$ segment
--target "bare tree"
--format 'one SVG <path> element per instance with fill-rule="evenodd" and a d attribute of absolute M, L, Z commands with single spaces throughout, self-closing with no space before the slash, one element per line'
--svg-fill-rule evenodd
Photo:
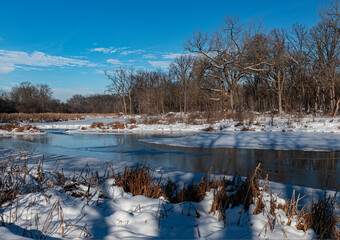
<path fill-rule="evenodd" d="M 320 14 L 321 17 L 324 22 L 329 26 L 333 28 L 337 31 L 340 31 L 340 1 L 338 0 L 330 0 L 329 5 L 321 9 Z"/>
<path fill-rule="evenodd" d="M 339 81 L 337 70 L 339 68 L 340 58 L 340 31 L 338 31 L 334 28 L 329 26 L 325 21 L 319 23 L 311 29 L 310 33 L 310 37 L 312 53 L 312 57 L 314 70 L 317 75 L 318 83 L 324 96 L 323 98 L 329 97 L 329 104 L 326 104 L 326 99 L 323 101 L 325 106 L 329 105 L 330 109 L 329 109 L 334 115 L 338 104 L 336 99 L 340 97 L 339 96 L 336 91 L 336 86 Z M 319 99 L 322 97 L 318 97 Z"/>
<path fill-rule="evenodd" d="M 297 105 L 301 113 L 303 107 L 310 109 L 313 104 L 315 100 L 315 94 L 316 86 L 315 79 L 312 74 L 311 68 L 312 64 L 311 57 L 311 50 L 309 44 L 309 32 L 306 26 L 301 24 L 296 23 L 291 26 L 289 33 L 287 36 L 288 47 L 287 50 L 289 55 L 294 61 L 288 66 L 289 78 L 290 76 L 287 91 L 289 87 L 289 94 L 287 94 L 287 98 L 289 97 L 291 101 L 291 105 Z"/>
<path fill-rule="evenodd" d="M 284 96 L 283 93 L 287 78 L 287 71 L 290 63 L 295 60 L 288 54 L 287 49 L 287 32 L 283 29 L 273 29 L 270 33 L 269 37 L 270 41 L 270 46 L 268 62 L 268 68 L 269 70 L 267 80 L 270 85 L 272 90 L 274 91 L 277 96 L 278 115 L 282 116 L 283 109 L 282 105 Z"/>
<path fill-rule="evenodd" d="M 195 75 L 194 64 L 195 59 L 193 56 L 189 55 L 184 55 L 186 56 L 181 56 L 175 59 L 170 65 L 170 71 L 176 78 L 179 81 L 180 85 L 183 95 L 183 111 L 186 112 L 188 111 L 188 105 L 187 107 L 188 97 L 188 93 L 189 87 L 190 87 L 194 80 Z"/>
<path fill-rule="evenodd" d="M 229 101 L 229 106 L 225 105 L 225 109 L 232 111 L 234 110 L 234 97 L 240 80 L 246 75 L 247 71 L 254 69 L 257 65 L 246 61 L 246 53 L 250 44 L 252 39 L 252 35 L 259 31 L 259 28 L 254 27 L 255 23 L 248 28 L 241 24 L 238 17 L 225 17 L 222 28 L 214 34 L 203 33 L 199 32 L 194 34 L 192 39 L 187 42 L 186 49 L 192 52 L 198 53 L 206 58 L 209 62 L 211 68 L 215 69 L 211 77 L 214 78 L 218 78 L 220 87 L 221 97 L 223 104 L 227 104 L 227 96 Z"/>
<path fill-rule="evenodd" d="M 132 90 L 133 74 L 133 70 L 127 70 L 123 68 L 121 68 L 114 71 L 111 75 L 110 73 L 106 71 L 104 72 L 110 81 L 111 79 L 111 83 L 108 87 L 107 91 L 117 95 L 119 96 L 122 102 L 124 115 L 125 114 L 127 114 L 127 107 L 126 98 L 128 98 L 129 102 L 129 107 L 130 113 L 131 115 L 133 110 L 132 107 L 132 98 L 131 94 Z"/>
<path fill-rule="evenodd" d="M 48 107 L 48 105 L 51 99 L 52 95 L 52 91 L 50 87 L 46 84 L 41 84 L 37 86 L 38 94 L 38 98 L 39 112 L 45 112 L 49 110 Z"/>

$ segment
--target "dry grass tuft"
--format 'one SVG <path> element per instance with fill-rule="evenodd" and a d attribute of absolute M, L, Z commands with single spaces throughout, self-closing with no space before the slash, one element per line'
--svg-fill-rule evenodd
<path fill-rule="evenodd" d="M 218 179 L 209 171 L 205 173 L 200 182 L 196 183 L 185 184 L 180 188 L 178 184 L 169 179 L 164 182 L 154 177 L 153 172 L 148 165 L 140 165 L 134 168 L 126 166 L 124 172 L 116 174 L 112 165 L 107 164 L 104 175 L 100 177 L 97 171 L 93 171 L 87 164 L 81 172 L 74 172 L 67 176 L 56 169 L 52 172 L 44 172 L 43 159 L 37 163 L 29 166 L 27 156 L 23 155 L 18 158 L 10 157 L 0 164 L 0 208 L 5 202 L 15 203 L 18 195 L 34 192 L 44 192 L 50 188 L 62 188 L 69 195 L 84 200 L 88 204 L 92 197 L 105 198 L 104 194 L 100 194 L 100 189 L 107 180 L 111 178 L 116 179 L 114 184 L 135 195 L 143 195 L 150 198 L 156 198 L 163 197 L 172 203 L 191 202 L 201 202 L 206 196 L 207 192 L 214 191 L 214 197 L 210 211 L 218 215 L 218 219 L 226 223 L 226 209 L 242 205 L 238 223 L 239 225 L 243 210 L 248 211 L 251 204 L 255 204 L 253 215 L 262 213 L 268 217 L 268 221 L 263 228 L 259 235 L 268 228 L 274 229 L 276 223 L 283 225 L 277 210 L 282 209 L 288 218 L 288 226 L 294 221 L 298 222 L 297 229 L 301 230 L 314 229 L 320 239 L 340 239 L 339 225 L 339 217 L 335 212 L 335 203 L 339 207 L 336 195 L 332 196 L 325 194 L 311 204 L 309 208 L 300 206 L 299 202 L 303 197 L 295 197 L 295 192 L 293 192 L 292 198 L 283 204 L 277 204 L 277 199 L 273 194 L 269 184 L 268 175 L 263 181 L 261 177 L 262 171 L 259 163 L 252 176 L 244 179 L 238 176 L 231 180 L 224 177 Z M 51 212 L 58 211 L 63 212 L 59 201 L 52 206 Z M 63 225 L 62 231 L 63 235 L 68 233 L 68 226 Z M 46 236 L 48 225 L 44 225 L 41 233 Z M 53 220 L 47 217 L 46 224 L 50 224 Z M 269 203 L 264 201 L 264 196 L 269 197 Z M 10 221 L 1 224 L 12 224 L 16 220 Z M 283 235 L 287 235 L 282 227 Z M 265 192 L 268 187 L 270 193 Z"/>
<path fill-rule="evenodd" d="M 243 131 L 255 131 L 255 129 L 253 128 L 251 128 L 243 126 L 244 127 L 240 130 Z"/>
<path fill-rule="evenodd" d="M 104 123 L 102 122 L 93 122 L 90 127 L 91 128 L 105 129 L 104 128 Z"/>
<path fill-rule="evenodd" d="M 124 123 L 120 122 L 116 121 L 118 122 L 111 123 L 106 126 L 110 128 L 113 129 L 125 129 L 125 127 Z"/>
<path fill-rule="evenodd" d="M 172 203 L 177 203 L 189 201 L 194 202 L 199 202 L 203 200 L 206 195 L 207 191 L 208 192 L 213 188 L 217 188 L 218 184 L 218 179 L 217 181 L 215 177 L 211 177 L 211 171 L 207 172 L 206 171 L 200 182 L 196 184 L 192 183 L 187 185 L 188 184 L 184 184 L 184 185 L 180 190 L 178 186 L 178 185 L 168 178 L 167 182 L 163 185 L 163 192 L 165 193 L 165 197 Z"/>
<path fill-rule="evenodd" d="M 40 132 L 40 131 L 36 126 L 28 125 L 30 124 L 25 125 L 21 125 L 13 123 L 8 124 L 0 125 L 0 130 L 8 131 L 9 132 Z"/>
<path fill-rule="evenodd" d="M 316 202 L 312 202 L 311 207 L 306 210 L 302 210 L 303 212 L 302 216 L 297 226 L 297 229 L 306 231 L 307 229 L 311 228 L 315 231 L 318 236 L 318 239 L 340 239 L 340 231 L 339 227 L 340 223 L 340 218 L 336 215 L 335 210 L 335 204 L 338 203 L 336 197 L 337 193 L 332 196 L 327 196 L 326 192 L 321 196 L 320 196 Z"/>
<path fill-rule="evenodd" d="M 75 114 L 55 113 L 31 113 L 33 114 L 25 113 L 0 113 L 0 121 L 1 123 L 20 122 L 56 122 L 60 121 L 77 120 L 84 119 L 84 114 Z"/>
<path fill-rule="evenodd" d="M 211 210 L 211 212 L 216 213 L 218 210 L 219 216 L 219 220 L 225 221 L 225 210 L 229 208 L 229 207 L 233 208 L 237 206 L 242 205 L 244 210 L 247 211 L 249 210 L 249 206 L 254 203 L 254 199 L 258 197 L 260 193 L 259 183 L 260 175 L 261 175 L 260 164 L 255 170 L 253 175 L 245 180 L 243 180 L 239 177 L 234 177 L 234 180 L 232 182 L 225 179 L 221 179 L 218 185 L 217 191 L 215 192 L 214 199 Z"/>
<path fill-rule="evenodd" d="M 185 119 L 185 123 L 188 124 L 193 125 L 197 125 L 201 124 L 202 117 L 199 113 L 195 112 L 188 114 L 187 118 Z"/>
<path fill-rule="evenodd" d="M 211 126 L 206 127 L 208 128 L 201 129 L 204 131 L 215 131 L 215 129 Z"/>
<path fill-rule="evenodd" d="M 154 178 L 150 169 L 149 166 L 141 165 L 133 169 L 132 167 L 129 168 L 126 166 L 123 174 L 120 174 L 113 176 L 116 181 L 115 185 L 123 187 L 124 191 L 132 193 L 134 195 L 143 195 L 150 198 L 158 198 L 164 195 L 160 179 L 159 181 Z"/>
<path fill-rule="evenodd" d="M 237 122 L 239 123 L 235 124 L 235 127 L 244 126 L 244 123 L 242 122 Z"/>
<path fill-rule="evenodd" d="M 20 126 L 17 124 L 12 123 L 10 124 L 0 125 L 0 130 L 8 131 L 9 132 L 13 131 L 13 130 L 18 128 Z"/>
<path fill-rule="evenodd" d="M 131 124 L 136 124 L 137 122 L 138 121 L 134 118 L 129 118 L 128 122 L 126 123 Z"/>
<path fill-rule="evenodd" d="M 147 125 L 154 124 L 159 124 L 161 120 L 162 119 L 158 116 L 145 116 L 145 117 L 141 119 L 140 123 L 143 124 Z"/>

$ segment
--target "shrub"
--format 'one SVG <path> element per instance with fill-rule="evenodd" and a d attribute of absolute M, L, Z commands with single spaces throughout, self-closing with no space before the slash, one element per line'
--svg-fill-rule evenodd
<path fill-rule="evenodd" d="M 112 129 L 125 129 L 125 127 L 124 123 L 120 122 L 116 121 L 118 122 L 111 123 L 106 126 L 110 127 Z"/>
<path fill-rule="evenodd" d="M 163 192 L 160 181 L 155 180 L 148 165 L 141 165 L 135 168 L 125 166 L 124 174 L 119 174 L 114 176 L 117 186 L 123 187 L 124 191 L 132 193 L 134 195 L 143 195 L 150 198 L 158 198 L 164 195 Z"/>
<path fill-rule="evenodd" d="M 93 122 L 90 127 L 91 128 L 96 128 L 103 129 L 104 127 L 104 126 L 103 122 Z"/>
<path fill-rule="evenodd" d="M 215 129 L 211 126 L 206 127 L 208 128 L 201 129 L 204 131 L 215 131 Z"/>

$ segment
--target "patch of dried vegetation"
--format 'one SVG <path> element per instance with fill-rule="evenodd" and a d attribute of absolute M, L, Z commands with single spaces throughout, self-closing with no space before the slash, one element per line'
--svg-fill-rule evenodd
<path fill-rule="evenodd" d="M 9 132 L 25 133 L 32 132 L 41 132 L 40 129 L 35 126 L 29 125 L 30 124 L 22 125 L 16 124 L 14 123 L 10 123 L 12 124 L 8 124 L 0 125 L 0 130 L 3 130 Z"/>
<path fill-rule="evenodd" d="M 170 179 L 163 181 L 154 177 L 154 173 L 148 165 L 140 165 L 136 167 L 126 167 L 122 173 L 116 173 L 112 165 L 106 165 L 104 176 L 99 176 L 98 172 L 93 170 L 87 165 L 80 172 L 73 172 L 67 176 L 57 169 L 51 172 L 45 171 L 43 165 L 44 159 L 29 168 L 27 157 L 23 156 L 18 158 L 10 157 L 0 164 L 0 208 L 6 201 L 14 204 L 18 195 L 35 192 L 43 192 L 50 188 L 61 188 L 68 194 L 76 198 L 80 198 L 88 203 L 94 195 L 93 189 L 97 192 L 108 179 L 115 179 L 114 185 L 121 187 L 134 195 L 141 195 L 151 198 L 163 197 L 170 203 L 193 202 L 199 202 L 203 200 L 208 192 L 214 191 L 214 196 L 210 211 L 218 216 L 218 220 L 226 222 L 226 209 L 242 206 L 237 225 L 239 224 L 243 211 L 249 211 L 251 205 L 254 205 L 252 214 L 263 214 L 268 219 L 259 235 L 264 231 L 273 230 L 276 224 L 281 224 L 283 235 L 287 236 L 283 227 L 284 223 L 281 220 L 278 211 L 283 211 L 289 220 L 288 226 L 294 221 L 298 221 L 297 229 L 301 230 L 314 229 L 320 239 L 339 239 L 340 235 L 339 226 L 339 217 L 335 212 L 335 205 L 339 206 L 336 196 L 329 196 L 325 194 L 308 206 L 299 204 L 302 197 L 295 198 L 295 191 L 291 199 L 282 204 L 277 204 L 277 196 L 272 193 L 268 178 L 262 179 L 263 172 L 259 164 L 252 175 L 246 178 L 236 176 L 232 179 L 224 178 L 217 178 L 211 174 L 211 171 L 206 172 L 200 182 L 196 183 L 185 184 L 181 187 L 175 182 Z M 51 212 L 62 206 L 57 203 L 52 206 Z M 26 176 L 30 176 L 31 181 L 26 181 Z M 98 198 L 106 198 L 101 193 Z M 3 220 L 3 225 L 8 224 Z"/>
<path fill-rule="evenodd" d="M 0 113 L 0 123 L 24 122 L 28 122 L 32 123 L 39 122 L 58 122 L 63 121 L 78 120 L 82 120 L 86 118 L 84 117 L 116 117 L 119 115 L 111 113 L 103 114 L 84 114 L 52 113 Z"/>

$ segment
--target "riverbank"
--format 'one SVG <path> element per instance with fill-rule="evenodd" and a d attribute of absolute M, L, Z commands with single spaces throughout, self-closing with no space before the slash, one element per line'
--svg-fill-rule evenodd
<path fill-rule="evenodd" d="M 163 144 L 173 146 L 207 148 L 245 148 L 252 149 L 285 150 L 320 151 L 340 151 L 340 118 L 316 118 L 311 116 L 302 118 L 292 117 L 288 115 L 282 118 L 276 117 L 260 116 L 248 118 L 214 120 L 201 117 L 194 118 L 189 114 L 183 114 L 177 113 L 157 117 L 153 116 L 127 116 L 119 118 L 87 118 L 80 120 L 40 123 L 31 123 L 36 127 L 42 130 L 53 129 L 60 129 L 67 130 L 68 133 L 80 133 L 84 134 L 103 133 L 134 133 L 171 134 L 178 133 L 192 135 L 175 138 L 163 138 L 148 140 L 146 142 L 157 144 Z"/>
<path fill-rule="evenodd" d="M 148 170 L 147 166 L 134 168 L 127 167 L 124 171 L 123 163 L 116 165 L 109 163 L 105 169 L 97 170 L 85 165 L 83 171 L 61 170 L 60 166 L 38 156 L 22 155 L 18 153 L 2 164 L 2 199 L 0 211 L 3 223 L 0 229 L 1 236 L 8 239 L 31 238 L 73 239 L 90 237 L 97 239 L 138 238 L 194 238 L 219 239 L 223 238 L 270 239 L 294 238 L 305 239 L 312 239 L 316 237 L 316 233 L 304 219 L 308 212 L 299 212 L 292 214 L 289 209 L 294 205 L 304 205 L 313 198 L 317 200 L 319 196 L 323 196 L 323 191 L 271 182 L 253 173 L 247 181 L 243 178 L 237 178 L 171 171 L 165 172 L 159 169 Z M 169 192 L 178 197 L 182 196 L 181 201 L 169 197 Z M 335 191 L 328 191 L 327 196 L 334 196 Z M 335 216 L 339 216 L 339 209 L 335 206 Z M 229 204 L 215 205 L 220 201 L 224 203 L 230 201 Z M 176 185 L 169 184 L 168 178 L 172 181 Z M 196 195 L 200 198 L 191 198 L 192 194 Z M 6 178 L 10 174 L 16 178 Z M 249 199 L 248 192 L 253 192 Z M 83 158 L 84 162 L 92 160 Z M 245 199 L 252 201 L 246 203 Z M 177 185 L 177 190 L 173 189 Z"/>

